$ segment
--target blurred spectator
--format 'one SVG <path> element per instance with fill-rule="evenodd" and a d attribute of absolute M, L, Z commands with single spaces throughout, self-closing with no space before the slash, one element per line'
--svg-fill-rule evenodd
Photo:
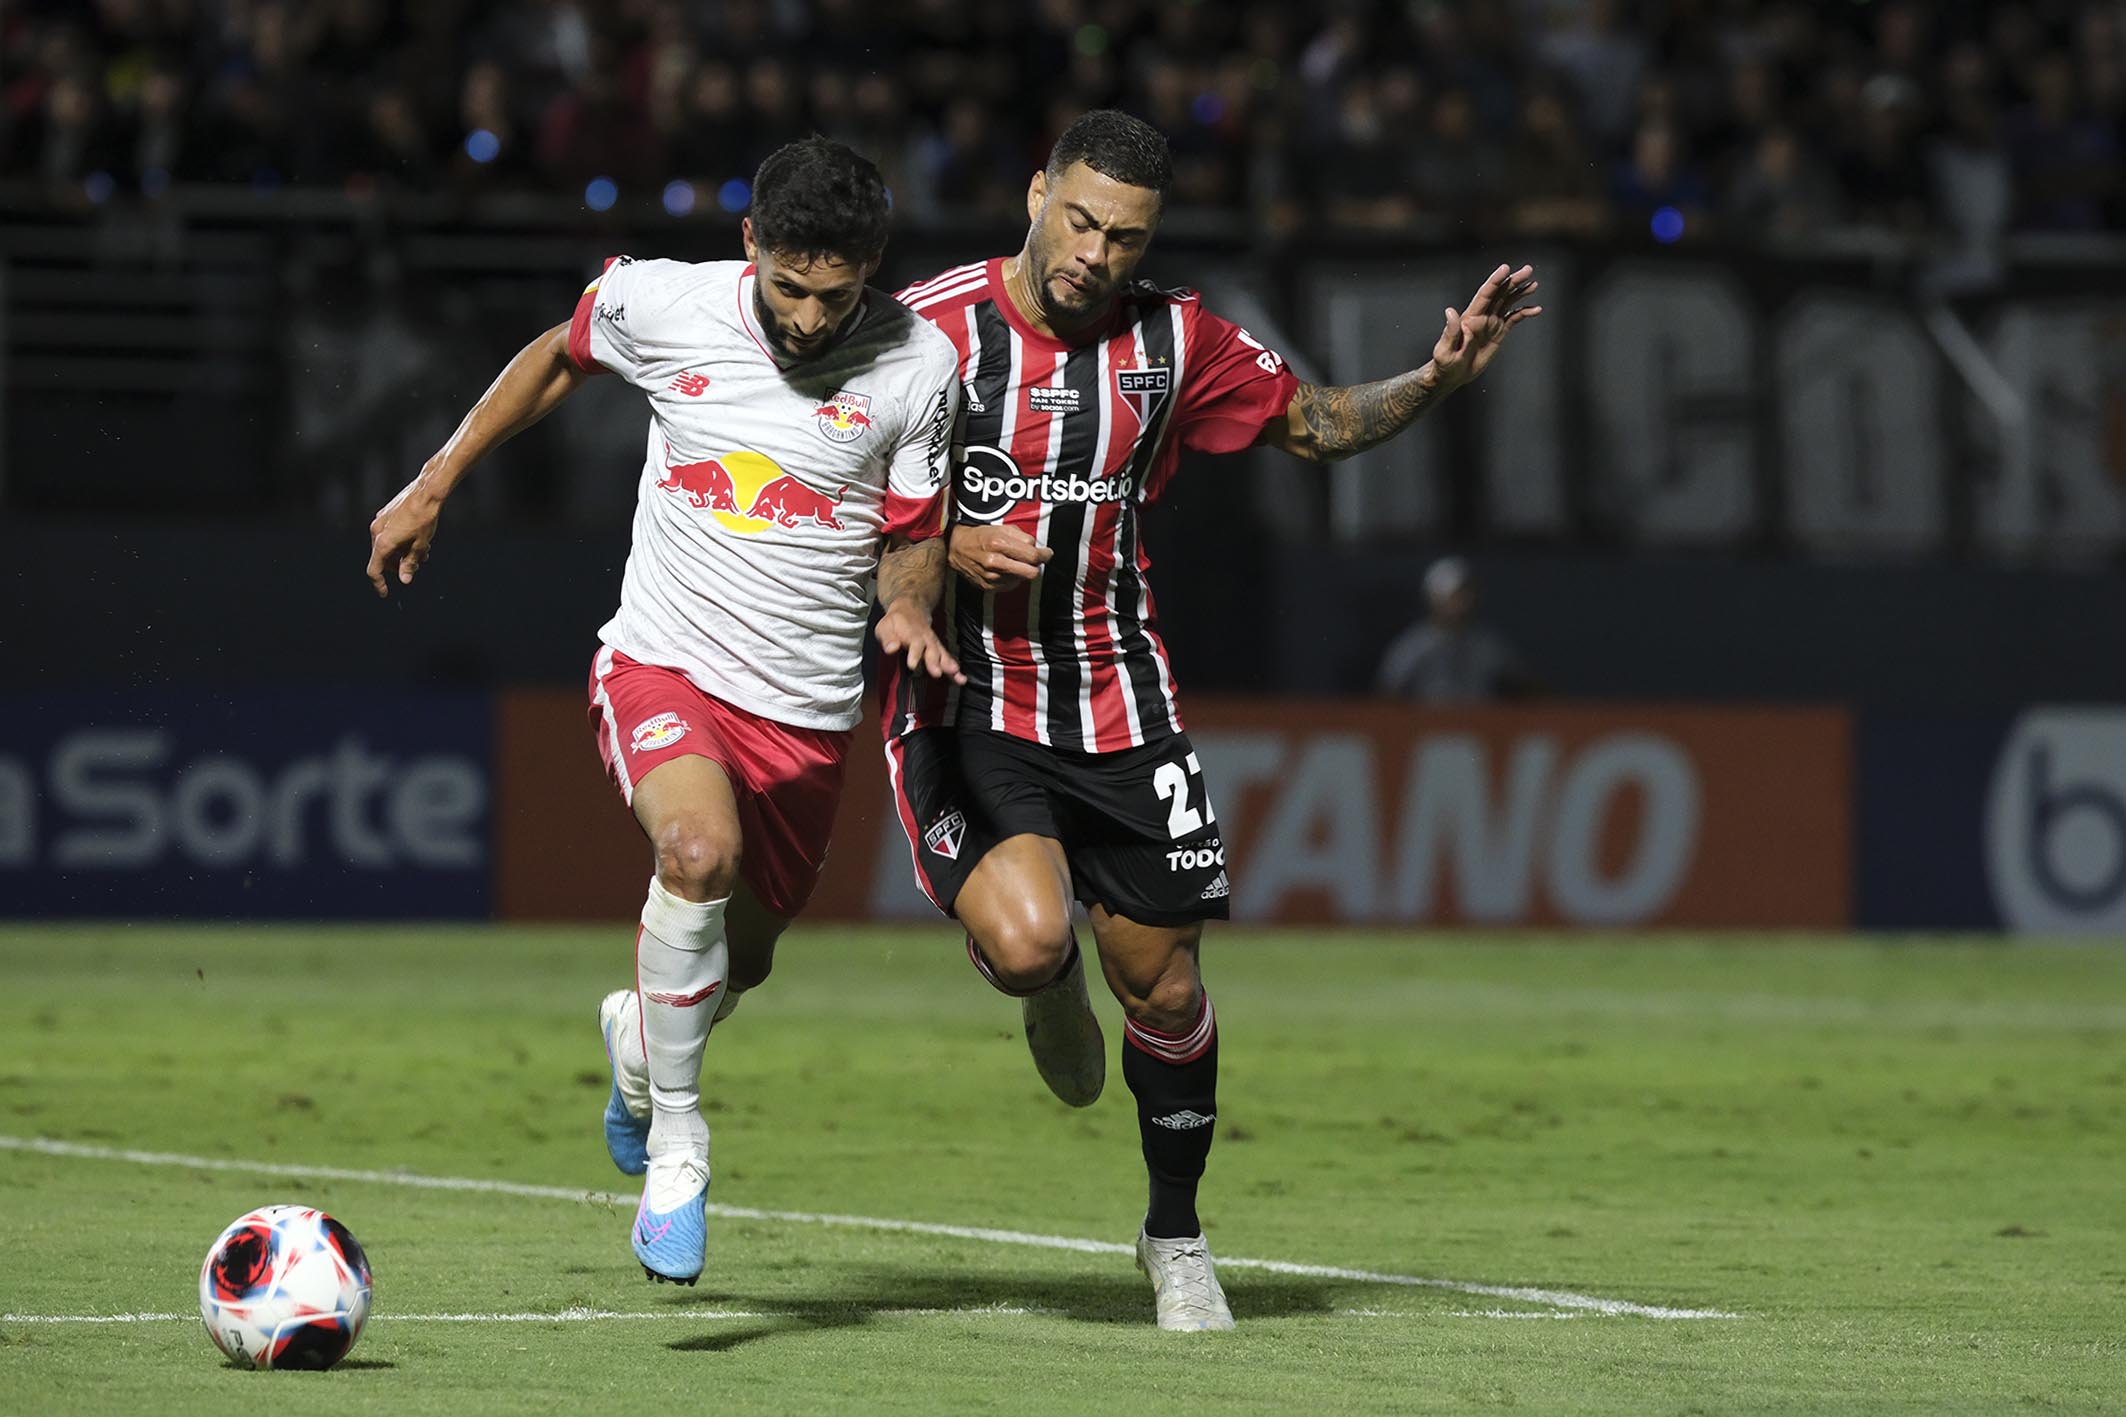
<path fill-rule="evenodd" d="M 1647 42 L 1625 26 L 1620 0 L 1586 0 L 1578 8 L 1578 22 L 1557 27 L 1544 36 L 1537 49 L 1544 61 L 1573 85 L 1587 123 L 1599 138 L 1612 141 L 1622 136 L 1630 122 L 1632 106 L 1647 59 Z"/>
<path fill-rule="evenodd" d="M 971 98 L 961 98 L 948 107 L 940 131 L 917 144 L 914 167 L 921 203 L 930 211 L 966 212 L 970 211 L 1007 212 L 1023 195 L 1024 184 L 1031 174 L 1020 170 L 1013 149 L 997 135 L 980 104 Z"/>
<path fill-rule="evenodd" d="M 1707 205 L 1707 190 L 1695 170 L 1686 164 L 1676 128 L 1664 118 L 1648 117 L 1634 135 L 1628 159 L 1620 163 L 1612 190 L 1618 213 L 1627 226 L 1643 232 L 1654 225 L 1665 240 L 1671 240 L 1702 214 Z M 1681 226 L 1666 226 L 1654 219 L 1662 213 L 1674 213 L 1682 218 Z"/>
<path fill-rule="evenodd" d="M 1468 91 L 1452 87 L 1438 94 L 1431 107 L 1425 134 L 1408 168 L 1413 192 L 1457 234 L 1470 234 L 1480 221 L 1493 216 L 1493 204 L 1504 188 L 1504 162 L 1497 147 L 1485 138 L 1479 126 L 1475 105 Z"/>
<path fill-rule="evenodd" d="M 1766 129 L 1757 141 L 1752 154 L 1730 185 L 1723 212 L 1728 230 L 1776 240 L 1803 238 L 1833 224 L 1837 217 L 1838 197 L 1835 184 L 1807 153 L 1794 129 L 1780 124 Z"/>
<path fill-rule="evenodd" d="M 174 181 L 335 186 L 353 177 L 407 190 L 520 187 L 574 199 L 593 174 L 645 198 L 674 176 L 726 182 L 786 140 L 818 129 L 853 140 L 885 167 L 906 207 L 998 217 L 1014 211 L 1025 175 L 1070 113 L 1112 103 L 1152 117 L 1175 144 L 1175 206 L 1265 216 L 1277 232 L 1345 228 L 1401 234 L 1485 222 L 1532 235 L 1644 230 L 1653 211 L 1719 211 L 1728 240 L 1789 239 L 1835 222 L 1924 237 L 1950 226 L 1966 249 L 2008 228 L 2086 231 L 2126 226 L 2126 184 L 2118 175 L 2126 120 L 2126 8 L 2118 0 L 1814 3 L 1801 0 L 1510 0 L 1486 6 L 1388 1 L 912 0 L 888 7 L 857 0 L 516 0 L 45 0 L 0 7 L 0 181 L 161 191 Z"/>
<path fill-rule="evenodd" d="M 1927 175 L 1917 149 L 1918 91 L 1910 81 L 1886 75 L 1870 80 L 1860 92 L 1860 128 L 1854 143 L 1844 152 L 1840 175 L 1843 194 L 1860 224 L 1910 231 L 1925 225 L 1929 207 Z"/>
<path fill-rule="evenodd" d="M 1595 234 L 1604 226 L 1607 208 L 1601 171 L 1575 128 L 1564 101 L 1547 86 L 1533 91 L 1526 100 L 1508 161 L 1506 189 L 1511 199 L 1509 226 L 1517 234 L 1534 236 Z"/>
<path fill-rule="evenodd" d="M 1313 204 L 1333 223 L 1346 228 L 1390 230 L 1410 225 L 1419 206 L 1403 166 L 1410 145 L 1402 135 L 1389 130 L 1381 108 L 1378 84 L 1371 78 L 1355 76 L 1343 82 L 1332 135 L 1302 181 Z"/>
<path fill-rule="evenodd" d="M 696 69 L 679 112 L 670 147 L 669 164 L 673 176 L 720 183 L 732 177 L 751 178 L 753 169 L 746 164 L 755 144 L 737 73 L 727 64 L 714 59 Z"/>
<path fill-rule="evenodd" d="M 1467 564 L 1457 556 L 1436 561 L 1423 579 L 1428 615 L 1396 637 L 1384 655 L 1376 675 L 1377 694 L 1437 705 L 1465 705 L 1529 695 L 1539 687 L 1501 635 L 1474 620 L 1478 591 Z"/>
<path fill-rule="evenodd" d="M 2067 52 L 2054 50 L 2037 59 L 2030 71 L 2030 99 L 2011 119 L 2008 131 L 2009 156 L 2020 177 L 2020 225 L 2053 230 L 2093 230 L 2102 227 L 2108 202 L 2118 187 L 2117 165 L 2120 155 L 2115 117 L 2110 121 L 2087 114 L 2077 93 L 2073 59 Z"/>
<path fill-rule="evenodd" d="M 1943 131 L 1930 146 L 1927 154 L 1935 189 L 1935 206 L 1950 239 L 1939 274 L 1946 285 L 1966 288 L 1991 282 L 1998 270 L 1998 242 L 2013 212 L 2014 196 L 2006 146 L 2001 136 L 1997 109 L 1987 89 L 1975 80 L 1962 84 L 1950 95 Z"/>
<path fill-rule="evenodd" d="M 70 73 L 59 76 L 44 90 L 37 133 L 35 174 L 45 182 L 56 185 L 78 180 L 91 171 L 106 166 L 110 158 L 110 127 L 101 98 L 82 75 Z"/>

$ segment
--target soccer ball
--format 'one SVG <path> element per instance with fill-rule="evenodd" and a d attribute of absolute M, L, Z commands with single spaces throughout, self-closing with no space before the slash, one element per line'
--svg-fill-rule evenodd
<path fill-rule="evenodd" d="M 352 1348 L 369 1313 L 372 1287 L 371 1270 L 361 1246 L 342 1224 L 313 1207 L 274 1205 L 254 1210 L 227 1226 L 208 1251 L 200 1273 L 200 1311 L 210 1338 L 234 1363 L 255 1368 L 326 1369 Z"/>

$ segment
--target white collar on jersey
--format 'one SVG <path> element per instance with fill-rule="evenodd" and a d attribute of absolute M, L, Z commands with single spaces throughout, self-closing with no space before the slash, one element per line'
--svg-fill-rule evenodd
<path fill-rule="evenodd" d="M 779 370 L 786 370 L 805 362 L 786 355 L 769 339 L 758 321 L 755 308 L 757 268 L 749 263 L 741 275 L 737 288 L 738 313 L 742 324 L 755 343 Z M 809 357 L 813 360 L 824 358 L 855 334 L 867 318 L 871 303 L 868 286 L 840 338 L 819 354 Z"/>

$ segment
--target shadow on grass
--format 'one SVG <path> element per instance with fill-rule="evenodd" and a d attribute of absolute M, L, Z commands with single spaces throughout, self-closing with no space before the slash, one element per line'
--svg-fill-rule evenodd
<path fill-rule="evenodd" d="M 360 1359 L 348 1358 L 335 1363 L 327 1370 L 288 1368 L 278 1370 L 286 1373 L 325 1371 L 340 1372 L 354 1370 L 395 1370 L 398 1365 L 388 1360 Z M 225 1370 L 249 1373 L 257 1370 L 251 1364 L 230 1359 L 223 1363 Z"/>
<path fill-rule="evenodd" d="M 1150 1328 L 1154 1314 L 1150 1284 L 1133 1272 L 1093 1276 L 1017 1277 L 889 1268 L 856 1269 L 837 1276 L 834 1293 L 805 1298 L 767 1297 L 725 1290 L 693 1291 L 675 1297 L 673 1307 L 737 1308 L 769 1316 L 734 1328 L 673 1341 L 665 1346 L 681 1352 L 725 1352 L 751 1342 L 790 1333 L 854 1327 L 903 1311 L 967 1311 L 968 1318 L 980 1318 L 980 1310 L 1026 1310 L 1071 1321 Z M 1330 1313 L 1339 1285 L 1333 1281 L 1251 1275 L 1227 1296 L 1237 1320 Z"/>

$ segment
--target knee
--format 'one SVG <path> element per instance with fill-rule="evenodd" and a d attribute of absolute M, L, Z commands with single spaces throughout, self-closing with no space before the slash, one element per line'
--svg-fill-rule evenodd
<path fill-rule="evenodd" d="M 999 922 L 976 940 L 1000 984 L 1015 991 L 1037 990 L 1052 981 L 1067 960 L 1073 936 L 1067 917 L 1051 917 L 1047 912 L 1029 911 Z"/>
<path fill-rule="evenodd" d="M 728 831 L 697 819 L 682 818 L 661 827 L 654 836 L 657 878 L 667 891 L 689 901 L 708 901 L 730 896 L 737 882 L 741 843 L 735 831 Z"/>
<path fill-rule="evenodd" d="M 1139 989 L 1126 980 L 1117 981 L 1117 992 L 1127 1017 L 1141 1026 L 1168 1033 L 1182 1032 L 1194 1026 L 1200 1016 L 1203 1000 L 1201 980 L 1192 960 L 1183 955 L 1178 966 L 1169 968 Z"/>

